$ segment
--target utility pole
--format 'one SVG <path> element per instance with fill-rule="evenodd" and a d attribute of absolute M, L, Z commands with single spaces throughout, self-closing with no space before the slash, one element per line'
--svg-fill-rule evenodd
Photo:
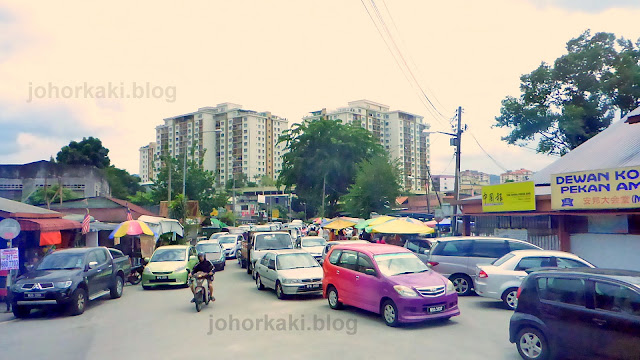
<path fill-rule="evenodd" d="M 431 209 L 430 202 L 430 185 L 428 176 L 425 180 L 426 195 L 427 209 L 427 218 L 430 213 Z"/>
<path fill-rule="evenodd" d="M 458 206 L 460 187 L 460 178 L 461 156 L 461 141 L 462 127 L 461 120 L 462 108 L 463 107 L 459 106 L 457 112 L 457 125 L 455 141 L 456 151 L 455 155 L 456 157 L 455 180 L 454 192 L 455 194 L 455 205 L 453 209 L 452 229 L 453 235 L 457 234 L 458 227 L 457 220 Z"/>
<path fill-rule="evenodd" d="M 326 173 L 323 180 L 323 186 L 322 203 L 322 216 L 324 219 L 325 215 L 325 206 L 326 188 Z"/>
<path fill-rule="evenodd" d="M 172 202 L 171 201 L 171 194 L 172 170 L 172 160 L 169 156 L 165 155 L 166 157 L 166 164 L 168 172 L 168 203 Z"/>
<path fill-rule="evenodd" d="M 186 202 L 186 177 L 187 165 L 186 167 L 187 161 L 187 156 L 186 145 L 185 143 L 184 154 L 183 174 L 183 184 L 182 193 L 185 200 Z"/>

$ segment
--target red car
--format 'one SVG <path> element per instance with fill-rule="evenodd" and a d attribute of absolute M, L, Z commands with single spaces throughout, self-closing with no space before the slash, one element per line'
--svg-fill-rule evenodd
<path fill-rule="evenodd" d="M 392 245 L 380 244 L 345 244 L 334 246 L 329 252 L 323 264 L 324 275 L 323 280 L 323 296 L 328 299 L 329 305 L 332 309 L 339 309 L 344 304 L 381 314 L 386 324 L 392 326 L 407 322 L 416 322 L 431 319 L 447 319 L 460 314 L 457 294 L 453 285 L 447 278 L 430 269 L 412 252 L 404 248 Z"/>

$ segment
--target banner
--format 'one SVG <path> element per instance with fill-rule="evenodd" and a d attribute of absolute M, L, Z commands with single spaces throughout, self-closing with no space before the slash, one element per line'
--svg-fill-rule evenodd
<path fill-rule="evenodd" d="M 482 186 L 482 208 L 483 212 L 502 212 L 525 211 L 532 211 L 536 209 L 535 192 L 535 186 L 533 181 L 521 182 L 508 183 L 497 185 Z"/>
<path fill-rule="evenodd" d="M 0 270 L 11 270 L 19 268 L 19 252 L 18 248 L 11 248 L 5 249 L 0 250 Z"/>
<path fill-rule="evenodd" d="M 640 166 L 629 167 L 557 174 L 551 176 L 551 202 L 553 210 L 602 209 L 640 208 Z"/>

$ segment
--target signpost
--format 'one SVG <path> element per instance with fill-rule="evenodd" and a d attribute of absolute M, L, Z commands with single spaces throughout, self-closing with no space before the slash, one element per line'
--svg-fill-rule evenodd
<path fill-rule="evenodd" d="M 536 209 L 535 192 L 535 186 L 533 181 L 528 182 L 522 182 L 506 183 L 498 185 L 482 186 L 482 208 L 483 212 L 501 212 L 524 211 L 532 211 Z"/>
<path fill-rule="evenodd" d="M 0 270 L 14 270 L 19 268 L 19 252 L 18 248 L 11 248 L 5 249 L 0 250 Z"/>
<path fill-rule="evenodd" d="M 556 174 L 551 176 L 551 200 L 552 210 L 602 209 L 640 208 L 640 166 L 597 170 L 579 172 Z"/>

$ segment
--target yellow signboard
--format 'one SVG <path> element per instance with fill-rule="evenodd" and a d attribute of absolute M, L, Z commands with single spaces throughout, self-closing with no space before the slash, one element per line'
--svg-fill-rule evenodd
<path fill-rule="evenodd" d="M 272 218 L 279 218 L 279 209 L 273 209 L 272 212 Z"/>
<path fill-rule="evenodd" d="M 640 208 L 640 166 L 587 171 L 551 175 L 552 205 L 553 210 L 600 209 Z"/>
<path fill-rule="evenodd" d="M 516 182 L 497 185 L 482 186 L 482 208 L 483 212 L 500 212 L 523 211 L 531 211 L 536 209 L 535 192 L 535 186 L 533 182 Z"/>

